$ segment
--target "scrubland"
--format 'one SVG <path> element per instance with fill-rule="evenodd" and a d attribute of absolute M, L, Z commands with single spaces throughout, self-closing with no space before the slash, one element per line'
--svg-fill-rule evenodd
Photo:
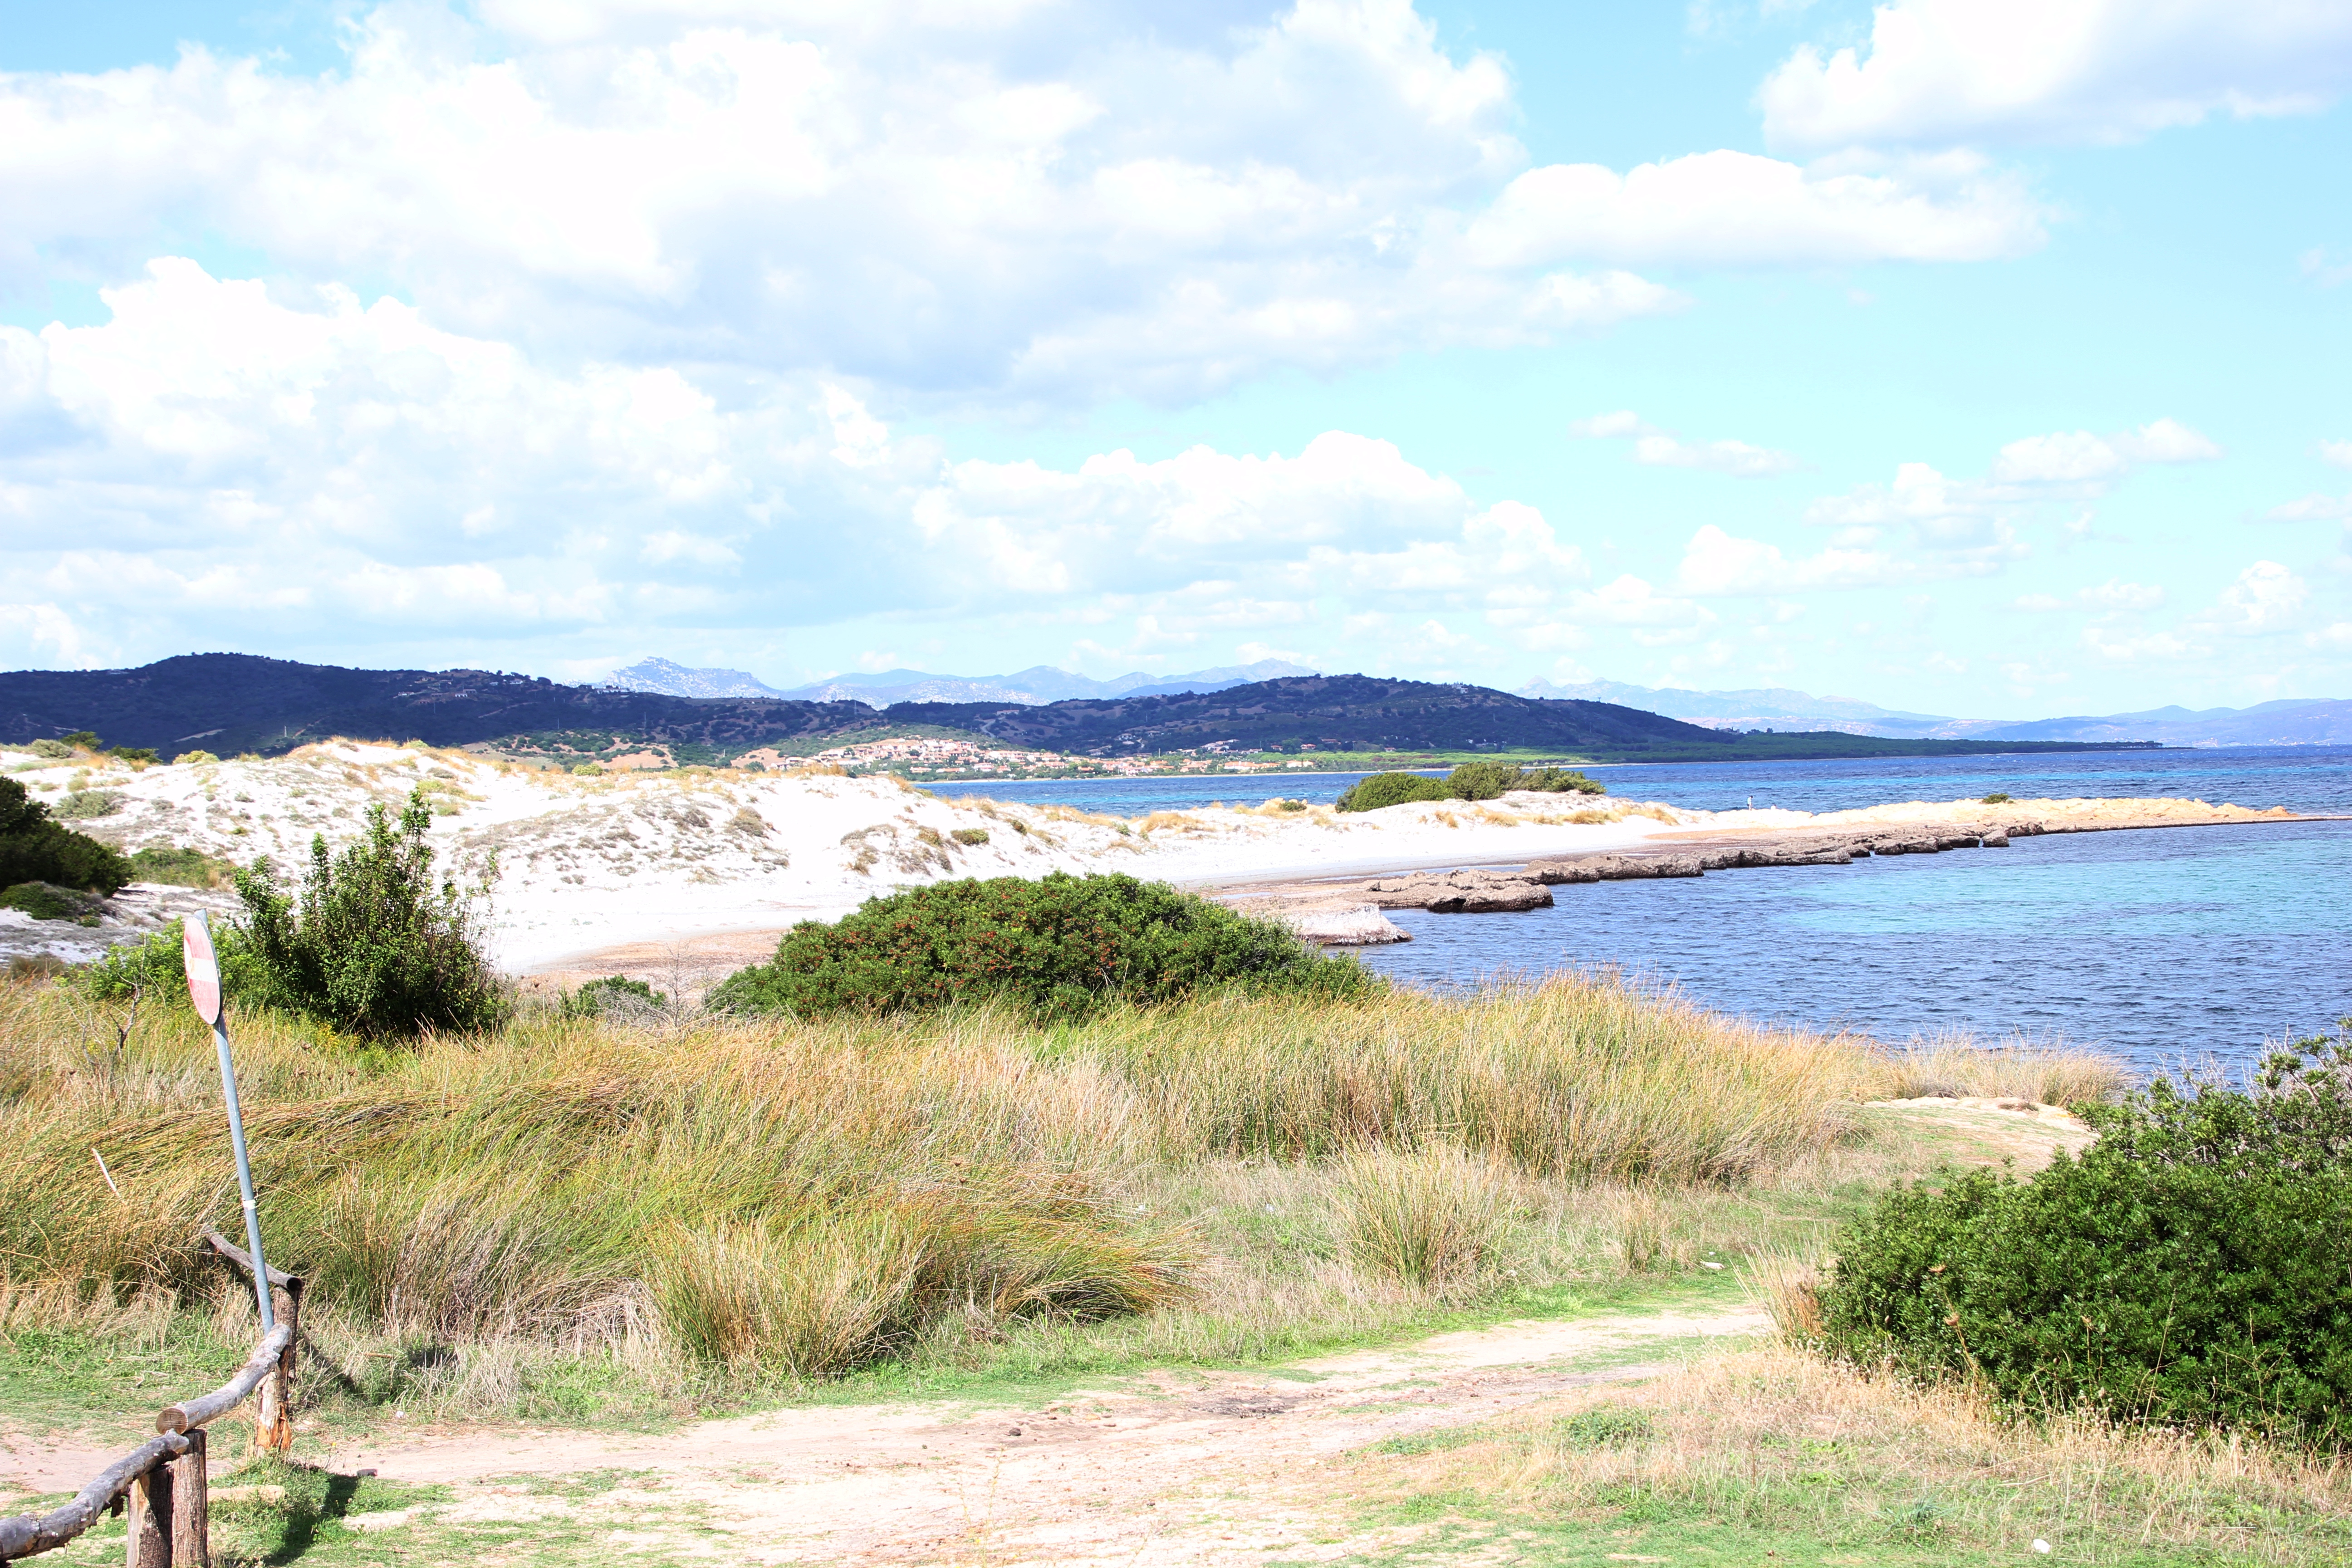
<path fill-rule="evenodd" d="M 449 1415 L 656 1409 L 845 1376 L 1096 1368 L 1133 1360 L 1241 1360 L 1402 1330 L 1486 1301 L 1800 1245 L 1849 1187 L 1909 1153 L 1868 1132 L 1860 1104 L 1944 1087 L 2061 1100 L 2113 1088 L 2105 1063 L 2052 1052 L 1888 1054 L 1862 1041 L 1752 1026 L 1588 977 L 1453 1001 L 1400 993 L 1353 1003 L 1215 999 L 1045 1029 L 988 1009 L 899 1021 L 617 1023 L 527 1014 L 500 1033 L 373 1049 L 267 1012 L 236 1020 L 236 1052 L 269 1251 L 311 1279 L 312 1334 L 354 1397 Z M 211 1047 L 185 1009 L 92 1005 L 54 982 L 0 988 L 0 1232 L 8 1331 L 215 1322 L 224 1344 L 243 1340 L 246 1306 L 196 1245 L 205 1228 L 238 1229 Z"/>

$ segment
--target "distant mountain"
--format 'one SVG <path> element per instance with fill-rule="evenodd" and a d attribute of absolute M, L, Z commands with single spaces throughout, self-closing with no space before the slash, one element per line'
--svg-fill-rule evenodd
<path fill-rule="evenodd" d="M 1263 680 L 1315 675 L 1314 669 L 1270 658 L 1244 666 L 1214 668 L 1175 676 L 1157 676 L 1137 671 L 1107 680 L 1096 680 L 1055 667 L 1036 666 L 1013 674 L 966 678 L 901 669 L 875 673 L 855 673 L 773 694 L 791 699 L 819 701 L 860 700 L 879 708 L 905 702 L 1047 704 L 1064 700 L 1213 692 Z"/>
<path fill-rule="evenodd" d="M 631 666 L 614 672 L 605 683 L 613 689 L 699 699 L 737 698 L 780 698 L 788 695 L 758 680 L 747 672 L 723 668 L 690 668 L 657 657 L 648 657 Z"/>
<path fill-rule="evenodd" d="M 1853 699 L 1817 696 L 1787 688 L 1700 691 L 1678 688 L 1650 688 L 1606 680 L 1559 686 L 1539 679 L 1519 689 L 1519 695 L 1537 699 L 1601 701 L 1641 709 L 1713 728 L 1739 730 L 1782 729 L 1795 723 L 1806 730 L 1904 738 L 1941 737 L 1956 721 L 1947 717 L 1895 710 Z"/>
<path fill-rule="evenodd" d="M 2352 701 L 2335 700 L 2277 700 L 2242 710 L 2223 708 L 2197 710 L 2173 706 L 2137 712 L 2026 721 L 1961 719 L 1890 710 L 1853 699 L 1821 697 L 1789 689 L 1702 690 L 1602 682 L 1559 685 L 1538 679 L 1519 689 L 1519 695 L 1540 699 L 1608 701 L 1640 708 L 1712 728 L 1745 731 L 1790 727 L 1893 738 L 2086 742 L 2151 742 L 2176 746 L 2352 744 Z"/>
<path fill-rule="evenodd" d="M 2133 713 L 2017 722 L 1959 721 L 1947 731 L 1952 735 L 1993 740 L 2045 740 L 2075 741 L 2150 740 L 2175 746 L 2200 746 L 2352 744 L 2352 700 L 2278 700 L 2242 710 L 2222 708 L 2197 710 L 2173 706 Z"/>

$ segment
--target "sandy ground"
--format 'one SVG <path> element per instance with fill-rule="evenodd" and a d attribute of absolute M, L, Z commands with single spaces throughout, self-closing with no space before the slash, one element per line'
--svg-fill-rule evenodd
<path fill-rule="evenodd" d="M 698 770 L 580 777 L 520 768 L 461 752 L 332 741 L 266 761 L 149 766 L 8 763 L 10 771 L 53 807 L 78 792 L 109 807 L 70 824 L 128 850 L 162 843 L 246 862 L 261 854 L 298 876 L 315 834 L 337 847 L 357 836 L 371 805 L 394 807 L 420 788 L 434 805 L 432 837 L 445 868 L 470 886 L 491 881 L 488 930 L 497 960 L 510 972 L 580 973 L 735 965 L 771 948 L 775 933 L 802 919 L 835 919 L 877 893 L 948 878 L 1118 870 L 1199 888 L 1346 877 L 1621 849 L 1663 835 L 1788 834 L 1869 825 L 2036 820 L 2081 829 L 2285 818 L 2285 814 L 2165 800 L 1914 803 L 1820 815 L 1772 810 L 1713 813 L 1606 798 L 1523 794 L 1487 803 L 1423 803 L 1358 815 L 1238 804 L 1275 781 L 1236 778 L 1234 805 L 1121 819 L 1049 805 L 937 798 L 891 779 Z M 152 894 L 145 917 L 85 927 L 0 910 L 0 956 L 41 952 L 79 963 L 177 912 L 185 894 Z"/>
<path fill-rule="evenodd" d="M 732 1538 L 718 1560 L 741 1563 L 1090 1564 L 1257 1563 L 1277 1549 L 1289 1560 L 1320 1560 L 1366 1549 L 1343 1514 L 1345 1454 L 1387 1439 L 1477 1423 L 1582 1386 L 1650 1376 L 1709 1345 L 1769 1332 L 1760 1309 L 1735 1308 L 1521 1321 L 1297 1363 L 1273 1373 L 1164 1372 L 1028 1405 L 901 1405 L 808 1407 L 698 1423 L 656 1436 L 542 1430 L 449 1431 L 356 1444 L 309 1458 L 341 1474 L 371 1468 L 390 1479 L 452 1484 L 454 1501 L 432 1511 L 453 1521 L 562 1515 L 615 1532 L 615 1545 L 684 1546 L 688 1515 Z M 54 1493 L 79 1484 L 114 1457 L 109 1450 L 0 1438 L 0 1489 Z M 547 1496 L 525 1479 L 622 1471 L 634 1482 L 577 1499 Z M 408 1510 L 347 1521 L 362 1528 L 397 1530 L 418 1522 Z"/>

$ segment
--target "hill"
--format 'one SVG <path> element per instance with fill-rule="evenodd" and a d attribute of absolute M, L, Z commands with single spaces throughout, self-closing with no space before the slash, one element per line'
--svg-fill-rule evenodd
<path fill-rule="evenodd" d="M 2011 742 L 1896 740 L 1825 732 L 1749 735 L 1693 724 L 1615 703 L 1525 698 L 1482 687 L 1344 675 L 1279 679 L 1210 693 L 1066 701 L 1038 707 L 995 703 L 900 703 L 886 710 L 890 722 L 929 723 L 983 733 L 1025 747 L 1100 756 L 1201 750 L 1248 752 L 1531 752 L 1591 761 L 1720 761 L 1939 754 L 2081 747 Z"/>
<path fill-rule="evenodd" d="M 0 673 L 0 737 L 22 741 L 91 729 L 113 744 L 153 747 L 167 757 L 185 749 L 273 754 L 331 735 L 421 741 L 451 747 L 528 736 L 541 749 L 560 749 L 569 737 L 581 751 L 601 750 L 615 739 L 668 742 L 682 749 L 681 760 L 712 761 L 753 746 L 873 724 L 873 710 L 855 702 L 818 703 L 742 698 L 703 700 L 556 684 L 541 678 L 479 670 L 366 670 L 231 654 L 179 656 L 131 669 Z"/>
<path fill-rule="evenodd" d="M 1608 702 L 1528 699 L 1485 688 L 1349 675 L 1287 677 L 1202 693 L 1143 693 L 1051 702 L 899 702 L 878 714 L 866 702 L 736 696 L 700 698 L 552 683 L 541 678 L 479 670 L 362 670 L 229 654 L 180 656 L 134 669 L 0 673 L 0 738 L 20 742 L 91 729 L 111 743 L 152 747 L 167 756 L 185 749 L 276 754 L 330 734 L 478 746 L 567 757 L 657 745 L 676 762 L 719 763 L 758 746 L 800 752 L 877 731 L 974 733 L 1024 748 L 1102 757 L 1183 752 L 1531 752 L 1591 761 L 1710 761 L 2080 749 L 2083 745 L 1991 738 L 1914 742 L 1823 732 L 1738 735 Z"/>

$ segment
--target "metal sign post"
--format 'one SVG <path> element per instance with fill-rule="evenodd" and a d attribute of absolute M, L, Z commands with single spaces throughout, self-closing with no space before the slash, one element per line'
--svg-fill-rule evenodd
<path fill-rule="evenodd" d="M 226 1023 L 219 970 L 205 913 L 198 911 L 183 921 L 184 965 L 190 996 L 196 1011 L 212 1027 L 216 1046 L 236 1171 L 241 1191 L 243 1213 L 262 1330 L 266 1335 L 275 1325 L 272 1294 L 263 1251 L 256 1202 Z"/>

